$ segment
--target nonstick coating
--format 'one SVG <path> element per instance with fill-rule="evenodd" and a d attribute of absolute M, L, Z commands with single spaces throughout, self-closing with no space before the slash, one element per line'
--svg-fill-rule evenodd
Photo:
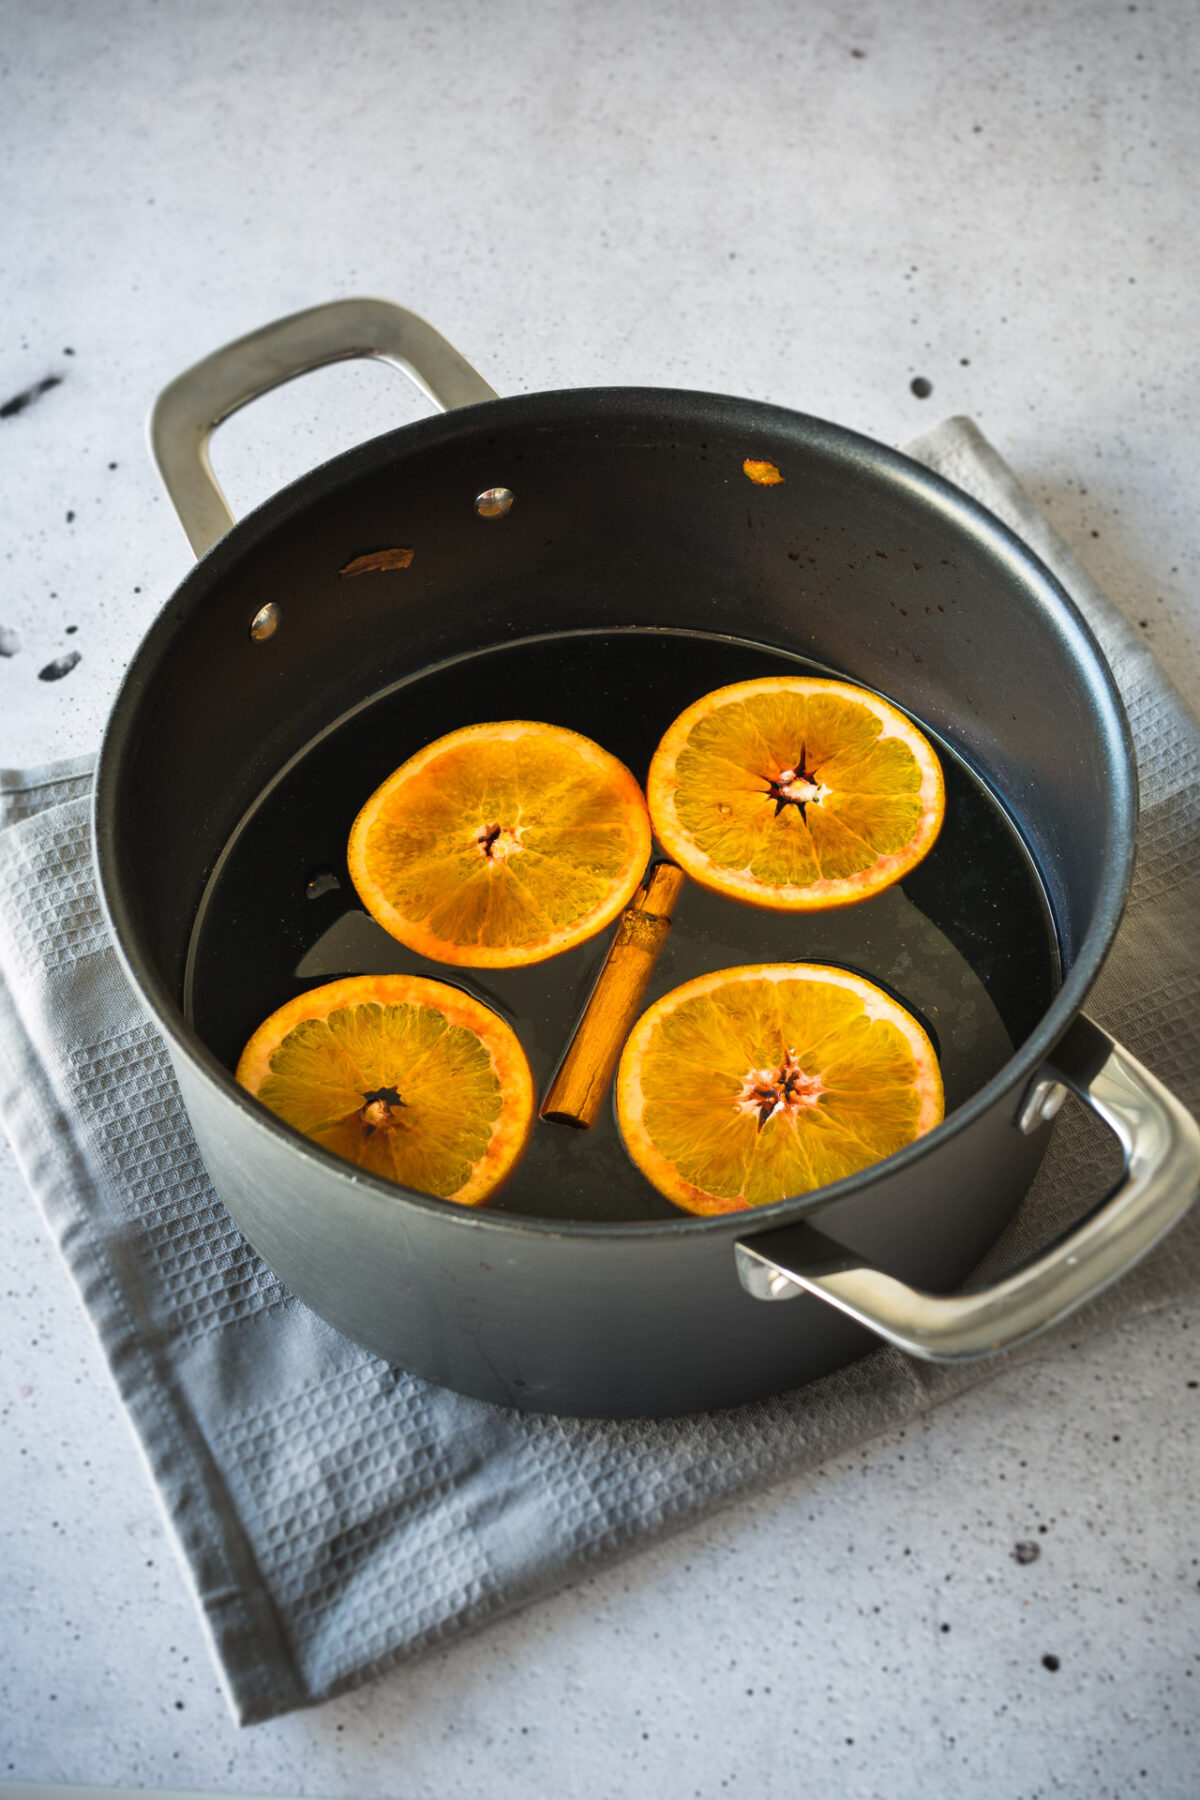
<path fill-rule="evenodd" d="M 97 778 L 96 833 L 102 889 L 125 964 L 165 1034 L 203 1153 L 225 1202 L 266 1260 L 319 1312 L 393 1362 L 464 1391 L 523 1406 L 611 1415 L 689 1411 L 788 1388 L 860 1353 L 874 1341 L 815 1299 L 764 1306 L 736 1284 L 735 1238 L 819 1212 L 823 1230 L 910 1281 L 942 1290 L 957 1283 L 1002 1231 L 1031 1179 L 1047 1133 L 1023 1137 L 1012 1120 L 1031 1075 L 1078 1010 L 1116 930 L 1130 874 L 1137 798 L 1127 728 L 1109 671 L 1075 608 L 1029 550 L 960 492 L 896 453 L 823 422 L 752 402 L 663 390 L 580 390 L 472 406 L 374 440 L 294 484 L 229 532 L 186 578 L 143 644 L 114 708 Z M 1044 1019 L 1002 1072 L 932 1135 L 876 1168 L 815 1196 L 733 1218 L 587 1226 L 472 1213 L 399 1192 L 304 1144 L 249 1102 L 183 1020 L 179 999 L 194 910 L 216 855 L 254 796 L 320 729 L 407 673 L 473 649 L 543 632 L 641 626 L 724 633 L 809 657 L 889 694 L 977 767 L 1020 824 L 1045 879 L 1061 937 L 1066 980 Z M 348 578 L 338 572 L 367 551 L 412 549 L 403 572 Z M 474 496 L 502 485 L 516 496 L 505 517 L 480 517 Z M 248 624 L 268 599 L 282 609 L 276 635 L 256 643 Z M 764 488 L 743 473 L 747 457 L 776 463 L 784 481 Z"/>

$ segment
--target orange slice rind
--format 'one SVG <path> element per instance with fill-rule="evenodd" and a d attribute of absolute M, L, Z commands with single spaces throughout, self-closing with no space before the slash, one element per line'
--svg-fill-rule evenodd
<path fill-rule="evenodd" d="M 613 920 L 635 892 L 650 856 L 651 832 L 644 797 L 631 772 L 600 745 L 566 728 L 526 720 L 473 725 L 441 737 L 404 763 L 370 796 L 353 823 L 347 851 L 351 878 L 368 912 L 395 938 L 427 958 L 457 965 L 505 968 L 538 962 L 583 942 Z"/>
<path fill-rule="evenodd" d="M 907 1009 L 868 980 L 849 971 L 812 964 L 761 964 L 719 971 L 688 982 L 659 999 L 640 1019 L 628 1038 L 618 1069 L 616 1099 L 619 1126 L 628 1154 L 653 1186 L 682 1209 L 697 1214 L 717 1214 L 772 1204 L 850 1176 L 903 1148 L 942 1121 L 945 1097 L 936 1055 L 927 1033 Z"/>
<path fill-rule="evenodd" d="M 281 1119 L 319 1145 L 363 1168 L 412 1190 L 471 1206 L 484 1201 L 511 1171 L 526 1144 L 534 1114 L 534 1083 L 523 1051 L 511 1028 L 479 1001 L 449 985 L 418 976 L 347 977 L 298 996 L 271 1015 L 250 1038 L 237 1065 L 236 1080 Z"/>
<path fill-rule="evenodd" d="M 857 903 L 899 880 L 925 856 L 938 835 L 945 811 L 945 787 L 940 761 L 925 735 L 895 705 L 869 690 L 826 678 L 781 676 L 737 683 L 704 696 L 683 712 L 668 729 L 652 757 L 646 794 L 654 830 L 668 853 L 700 886 L 775 910 L 815 910 Z"/>

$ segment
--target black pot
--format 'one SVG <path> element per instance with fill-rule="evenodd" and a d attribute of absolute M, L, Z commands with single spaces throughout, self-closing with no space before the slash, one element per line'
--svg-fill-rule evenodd
<path fill-rule="evenodd" d="M 1079 1012 L 1118 926 L 1133 861 L 1137 793 L 1128 732 L 1110 672 L 1074 605 L 1028 549 L 963 493 L 890 449 L 820 421 L 749 401 L 669 390 L 581 390 L 500 400 L 427 325 L 381 302 L 354 300 L 295 316 L 218 352 L 165 391 L 153 422 L 159 465 L 200 559 L 151 629 L 123 684 L 104 740 L 96 788 L 96 850 L 103 898 L 126 970 L 165 1038 L 203 1157 L 228 1209 L 269 1266 L 324 1318 L 392 1363 L 465 1393 L 528 1409 L 608 1416 L 668 1414 L 723 1407 L 792 1387 L 841 1365 L 886 1338 L 928 1358 L 977 1356 L 1047 1326 L 1142 1255 L 1192 1201 L 1200 1178 L 1200 1132 L 1174 1099 Z M 887 693 L 975 767 L 1017 820 L 1045 880 L 1062 950 L 1062 984 L 1010 1058 L 923 1140 L 851 1180 L 753 1214 L 590 1221 L 448 1206 L 369 1177 L 296 1136 L 237 1088 L 226 1065 L 188 1023 L 183 1004 L 196 910 L 221 853 L 257 796 L 333 722 L 415 672 L 496 645 L 560 634 L 635 630 L 708 634 L 798 654 Z M 322 361 L 375 353 L 404 367 L 450 412 L 371 441 L 298 481 L 235 526 L 209 473 L 203 444 L 214 425 L 255 394 Z M 1127 1150 L 1124 1180 L 1066 1242 L 994 1289 L 946 1299 L 1011 1220 L 1045 1148 L 1048 1121 L 1069 1086 L 1106 1118 Z M 340 572 L 364 551 L 412 548 L 404 575 L 349 580 Z M 746 456 L 776 463 L 787 482 L 762 490 L 741 474 Z"/>

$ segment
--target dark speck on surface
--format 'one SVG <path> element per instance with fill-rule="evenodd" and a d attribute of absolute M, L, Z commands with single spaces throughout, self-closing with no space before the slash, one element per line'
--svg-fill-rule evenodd
<path fill-rule="evenodd" d="M 912 379 L 910 386 L 911 391 L 915 397 L 922 399 L 929 397 L 933 391 L 932 383 L 927 378 L 919 376 Z"/>
<path fill-rule="evenodd" d="M 1052 1654 L 1047 1654 L 1042 1657 L 1042 1666 L 1051 1672 L 1057 1672 L 1061 1666 L 1059 1656 Z"/>
<path fill-rule="evenodd" d="M 67 523 L 72 523 L 76 516 L 74 510 L 68 510 L 65 516 Z"/>
<path fill-rule="evenodd" d="M 20 638 L 16 631 L 0 625 L 0 656 L 11 657 L 17 654 L 20 649 Z"/>
<path fill-rule="evenodd" d="M 78 627 L 75 625 L 68 625 L 65 629 L 65 634 L 70 635 L 74 634 L 78 631 Z"/>
<path fill-rule="evenodd" d="M 51 375 L 45 378 L 34 386 L 15 395 L 0 406 L 0 418 L 10 418 L 19 414 L 46 392 L 61 384 L 62 376 Z"/>
<path fill-rule="evenodd" d="M 53 660 L 39 671 L 39 679 L 45 681 L 59 680 L 71 672 L 81 659 L 81 653 L 74 650 Z"/>
<path fill-rule="evenodd" d="M 1027 1565 L 1036 1561 L 1041 1553 L 1040 1546 L 1033 1540 L 1023 1540 L 1016 1543 L 1011 1552 L 1012 1557 L 1019 1565 Z"/>

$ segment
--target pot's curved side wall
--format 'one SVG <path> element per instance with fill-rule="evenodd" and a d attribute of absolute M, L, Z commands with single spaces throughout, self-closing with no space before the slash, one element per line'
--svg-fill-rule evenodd
<path fill-rule="evenodd" d="M 755 1216 L 745 1212 L 677 1229 L 556 1230 L 509 1215 L 416 1205 L 382 1196 L 349 1170 L 335 1172 L 260 1121 L 230 1137 L 226 1105 L 208 1080 L 176 1049 L 173 1060 L 204 1161 L 233 1218 L 265 1261 L 314 1311 L 389 1363 L 459 1392 L 521 1409 L 600 1417 L 666 1416 L 733 1406 L 808 1382 L 879 1346 L 877 1339 L 824 1302 L 808 1296 L 774 1304 L 751 1299 L 737 1280 L 733 1243 L 753 1236 Z M 913 1285 L 947 1291 L 974 1267 L 1013 1215 L 1035 1173 L 1049 1129 L 1025 1137 L 1012 1122 L 1018 1096 L 1014 1090 L 961 1133 L 940 1142 L 914 1165 L 880 1171 L 857 1191 L 812 1210 L 821 1231 Z M 781 1222 L 763 1215 L 763 1230 Z"/>

